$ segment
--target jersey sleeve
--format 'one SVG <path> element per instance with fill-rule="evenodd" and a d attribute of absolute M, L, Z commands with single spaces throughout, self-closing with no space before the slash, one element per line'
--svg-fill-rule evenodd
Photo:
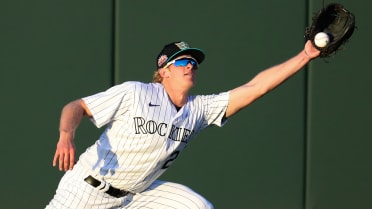
<path fill-rule="evenodd" d="M 132 93 L 135 82 L 124 82 L 124 83 L 114 86 L 102 92 L 89 96 L 82 98 L 85 103 L 92 114 L 92 118 L 91 121 L 99 128 L 105 125 L 114 120 L 118 116 L 128 111 L 133 102 L 133 98 Z"/>
<path fill-rule="evenodd" d="M 227 119 L 225 115 L 227 109 L 230 93 L 231 92 L 223 92 L 219 94 L 207 95 L 201 96 L 202 100 L 205 118 L 207 125 L 206 123 L 207 126 L 214 125 L 221 127 L 226 123 Z"/>

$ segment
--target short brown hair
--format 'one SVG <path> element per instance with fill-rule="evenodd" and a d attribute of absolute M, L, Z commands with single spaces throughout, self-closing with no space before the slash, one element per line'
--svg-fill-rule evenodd
<path fill-rule="evenodd" d="M 163 80 L 162 76 L 160 75 L 159 70 L 158 70 L 154 72 L 153 77 L 153 82 L 156 83 L 161 83 Z"/>

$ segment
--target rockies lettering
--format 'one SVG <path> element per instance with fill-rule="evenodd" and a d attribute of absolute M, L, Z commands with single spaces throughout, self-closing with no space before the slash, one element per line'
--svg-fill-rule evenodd
<path fill-rule="evenodd" d="M 147 121 L 142 117 L 134 117 L 134 121 L 135 131 L 136 134 L 153 134 L 157 133 L 161 136 L 165 136 L 167 127 L 168 125 L 165 123 L 161 123 L 157 124 L 156 121 L 151 120 Z"/>
<path fill-rule="evenodd" d="M 164 123 L 157 123 L 156 121 L 150 120 L 146 121 L 143 117 L 135 117 L 133 118 L 134 122 L 135 133 L 138 134 L 156 134 L 156 133 L 161 136 L 165 136 L 167 130 L 168 124 Z M 180 141 L 184 143 L 188 143 L 195 131 L 180 127 L 173 125 L 172 125 L 168 139 L 170 139 L 174 141 Z"/>
<path fill-rule="evenodd" d="M 174 141 L 179 141 L 183 142 L 187 144 L 190 139 L 192 138 L 192 133 L 193 135 L 194 131 L 184 128 L 177 127 L 173 125 L 172 126 L 171 131 L 169 136 L 168 138 Z"/>

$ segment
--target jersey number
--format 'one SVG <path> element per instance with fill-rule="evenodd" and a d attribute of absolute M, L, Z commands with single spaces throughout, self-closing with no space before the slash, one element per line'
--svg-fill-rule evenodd
<path fill-rule="evenodd" d="M 167 169 L 178 156 L 180 152 L 181 151 L 176 151 L 172 153 L 166 161 L 162 167 L 162 169 Z"/>

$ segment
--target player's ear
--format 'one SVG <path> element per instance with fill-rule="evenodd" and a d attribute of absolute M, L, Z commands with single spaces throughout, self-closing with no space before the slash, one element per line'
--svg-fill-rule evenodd
<path fill-rule="evenodd" d="M 159 74 L 162 78 L 166 78 L 169 77 L 169 72 L 170 74 L 169 70 L 170 72 L 169 68 L 162 68 L 160 69 L 159 70 Z"/>

